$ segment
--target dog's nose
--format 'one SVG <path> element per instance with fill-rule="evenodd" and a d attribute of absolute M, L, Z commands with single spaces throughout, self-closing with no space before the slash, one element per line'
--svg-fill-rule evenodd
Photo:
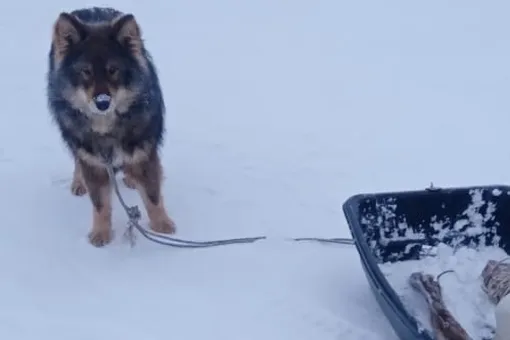
<path fill-rule="evenodd" d="M 110 105 L 111 101 L 111 97 L 109 95 L 105 94 L 100 94 L 96 96 L 95 95 L 94 101 L 96 106 L 100 111 L 104 111 L 108 109 Z"/>

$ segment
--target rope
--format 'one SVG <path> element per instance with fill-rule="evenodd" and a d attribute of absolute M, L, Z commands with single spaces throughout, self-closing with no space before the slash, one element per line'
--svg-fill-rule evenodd
<path fill-rule="evenodd" d="M 128 217 L 128 227 L 124 236 L 130 243 L 133 248 L 136 240 L 134 229 L 138 230 L 142 236 L 149 240 L 162 245 L 180 248 L 201 248 L 212 247 L 235 244 L 245 244 L 252 243 L 268 238 L 264 236 L 254 237 L 248 237 L 228 239 L 208 241 L 195 241 L 179 239 L 162 234 L 154 232 L 142 227 L 139 222 L 141 215 L 140 209 L 136 206 L 128 206 L 124 200 L 121 194 L 116 180 L 114 171 L 111 165 L 107 165 L 108 174 L 113 184 L 114 190 L 120 202 Z M 307 241 L 311 241 L 323 243 L 329 243 L 349 245 L 354 245 L 354 240 L 347 238 L 319 238 L 313 237 L 311 238 L 292 238 L 291 240 L 296 242 Z"/>

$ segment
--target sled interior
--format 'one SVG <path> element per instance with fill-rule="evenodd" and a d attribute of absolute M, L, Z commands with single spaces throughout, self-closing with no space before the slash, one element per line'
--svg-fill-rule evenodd
<path fill-rule="evenodd" d="M 403 340 L 415 339 L 420 340 L 433 340 L 433 336 L 427 331 L 420 328 L 415 320 L 404 308 L 396 293 L 389 284 L 378 267 L 379 263 L 420 259 L 427 251 L 427 247 L 436 246 L 439 242 L 456 246 L 498 245 L 510 254 L 510 186 L 481 186 L 472 187 L 440 189 L 432 188 L 420 191 L 413 191 L 357 195 L 350 198 L 342 206 L 366 276 L 379 305 L 399 337 Z"/>

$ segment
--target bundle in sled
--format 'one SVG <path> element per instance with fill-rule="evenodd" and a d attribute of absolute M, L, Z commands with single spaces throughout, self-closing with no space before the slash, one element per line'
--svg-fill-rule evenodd
<path fill-rule="evenodd" d="M 438 340 L 469 340 L 471 339 L 465 330 L 448 310 L 444 302 L 440 285 L 438 281 L 432 275 L 419 272 L 416 272 L 410 275 L 409 282 L 411 287 L 423 295 L 426 301 L 430 311 L 430 321 L 435 335 Z"/>

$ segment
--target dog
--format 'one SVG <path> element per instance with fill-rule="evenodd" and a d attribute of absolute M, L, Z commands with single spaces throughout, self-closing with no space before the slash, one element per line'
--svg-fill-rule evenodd
<path fill-rule="evenodd" d="M 176 232 L 175 224 L 168 214 L 163 201 L 162 186 L 163 168 L 161 164 L 159 152 L 165 133 L 164 125 L 165 105 L 155 65 L 143 42 L 140 28 L 133 14 L 126 14 L 112 8 L 93 7 L 60 13 L 53 26 L 47 77 L 47 96 L 49 109 L 63 141 L 75 161 L 71 191 L 76 196 L 88 195 L 93 206 L 92 226 L 88 236 L 89 242 L 96 247 L 102 247 L 112 240 L 112 186 L 107 169 L 111 167 L 115 174 L 122 170 L 126 186 L 138 190 L 149 218 L 151 229 L 157 232 L 171 234 Z"/>

